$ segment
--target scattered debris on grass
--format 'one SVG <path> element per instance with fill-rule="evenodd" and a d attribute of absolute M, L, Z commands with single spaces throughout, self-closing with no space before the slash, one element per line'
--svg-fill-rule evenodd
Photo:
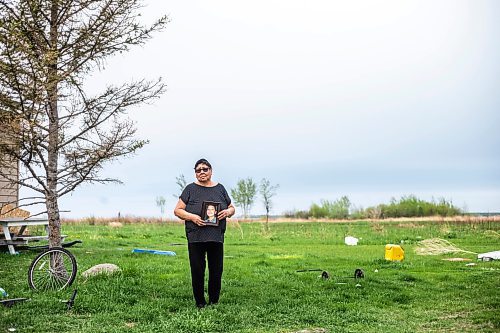
<path fill-rule="evenodd" d="M 99 264 L 92 267 L 82 273 L 82 276 L 86 278 L 93 276 L 95 276 L 101 274 L 105 274 L 109 275 L 122 270 L 115 264 L 103 263 L 105 264 Z"/>
<path fill-rule="evenodd" d="M 416 254 L 421 255 L 440 255 L 450 253 L 466 253 L 477 254 L 477 253 L 469 251 L 464 250 L 459 248 L 452 243 L 447 240 L 438 238 L 431 238 L 433 239 L 428 239 L 418 242 L 418 246 L 415 250 Z"/>

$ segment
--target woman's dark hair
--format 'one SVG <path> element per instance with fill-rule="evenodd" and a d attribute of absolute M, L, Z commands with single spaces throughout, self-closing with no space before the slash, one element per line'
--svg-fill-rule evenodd
<path fill-rule="evenodd" d="M 210 163 L 205 159 L 199 159 L 195 164 L 194 170 L 195 169 L 196 169 L 199 164 L 203 164 L 207 165 L 211 170 L 212 168 L 212 167 Z"/>

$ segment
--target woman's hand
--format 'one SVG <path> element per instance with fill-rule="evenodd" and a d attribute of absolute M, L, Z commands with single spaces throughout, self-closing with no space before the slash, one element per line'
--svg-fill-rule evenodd
<path fill-rule="evenodd" d="M 231 217 L 230 216 L 230 210 L 228 209 L 224 210 L 221 210 L 218 214 L 218 218 L 219 220 L 227 218 Z"/>
<path fill-rule="evenodd" d="M 201 217 L 195 214 L 191 214 L 190 220 L 194 223 L 198 225 L 199 226 L 204 226 L 206 225 L 202 219 L 201 218 Z"/>

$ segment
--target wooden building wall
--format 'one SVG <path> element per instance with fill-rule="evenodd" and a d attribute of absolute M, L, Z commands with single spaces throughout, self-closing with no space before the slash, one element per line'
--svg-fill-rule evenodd
<path fill-rule="evenodd" d="M 0 207 L 8 203 L 10 203 L 17 207 L 19 196 L 19 188 L 17 184 L 13 184 L 1 175 L 6 174 L 17 179 L 19 178 L 18 171 L 18 162 L 11 160 L 0 152 L 0 157 L 1 161 L 0 166 Z M 5 135 L 5 128 L 1 128 L 6 125 L 0 123 L 0 140 L 3 144 L 7 139 Z"/>

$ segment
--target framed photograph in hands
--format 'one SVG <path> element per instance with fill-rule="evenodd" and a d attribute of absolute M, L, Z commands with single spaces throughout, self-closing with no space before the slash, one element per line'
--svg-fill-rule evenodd
<path fill-rule="evenodd" d="M 219 224 L 218 214 L 220 210 L 221 202 L 204 201 L 202 205 L 202 211 L 200 215 L 207 226 L 218 226 Z"/>

